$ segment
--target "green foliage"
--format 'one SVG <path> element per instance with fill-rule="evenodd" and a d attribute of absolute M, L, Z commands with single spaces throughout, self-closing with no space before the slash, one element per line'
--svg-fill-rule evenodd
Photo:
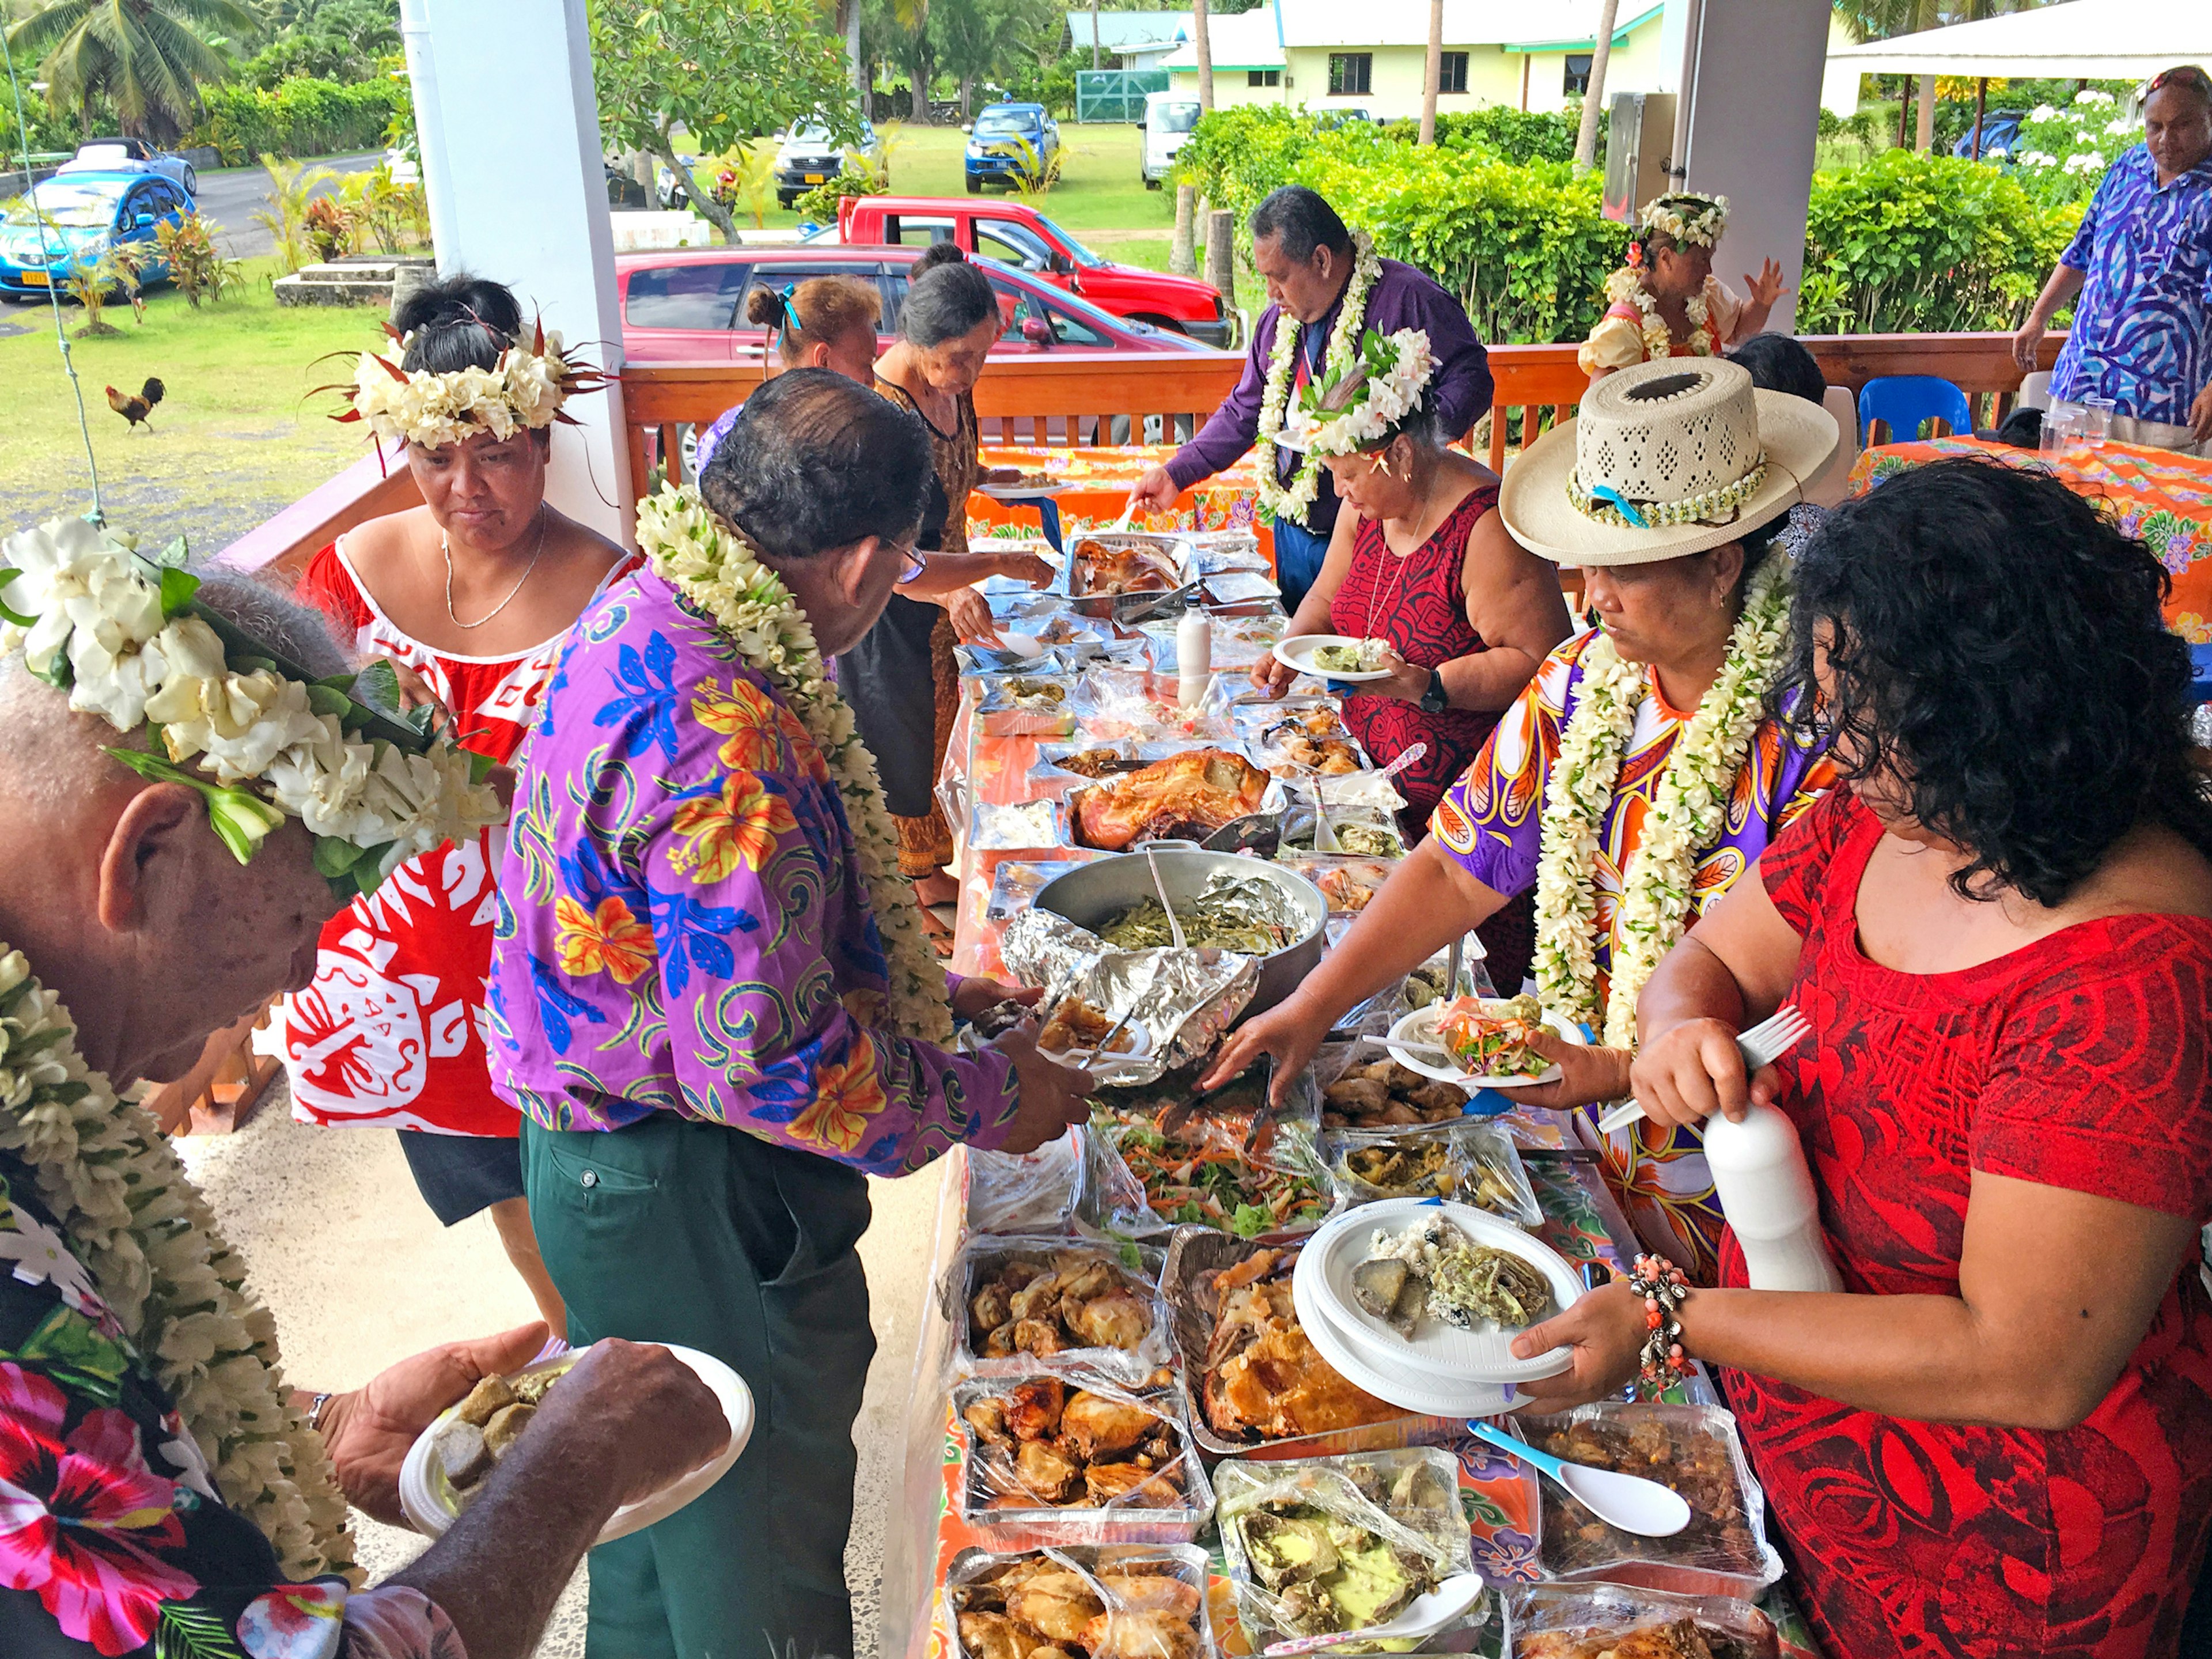
<path fill-rule="evenodd" d="M 1010 141 L 1016 155 L 1012 173 L 1015 194 L 1024 203 L 1034 208 L 1041 208 L 1053 188 L 1060 179 L 1066 148 L 1056 148 L 1048 161 L 1029 140 L 1017 136 Z"/>
<path fill-rule="evenodd" d="M 1803 284 L 1796 324 L 1803 332 L 1940 332 L 2014 328 L 2080 222 L 2079 205 L 2039 206 L 2013 178 L 1988 164 L 1892 149 L 1858 169 L 1815 173 L 1810 200 Z"/>
<path fill-rule="evenodd" d="M 353 216 L 357 231 L 374 237 L 380 250 L 395 253 L 412 244 L 428 244 L 430 236 L 426 201 L 419 185 L 396 183 L 388 164 L 380 162 L 374 169 L 346 174 L 338 183 L 338 195 Z"/>
<path fill-rule="evenodd" d="M 866 173 L 848 169 L 799 195 L 793 207 L 801 221 L 826 225 L 836 222 L 842 199 L 887 193 L 887 186 Z"/>
<path fill-rule="evenodd" d="M 2046 205 L 2071 203 L 2086 204 L 2114 159 L 2143 139 L 2143 123 L 2121 116 L 2112 94 L 2088 88 L 2060 104 L 2039 103 L 2028 111 L 2014 156 L 2014 174 L 2032 198 Z"/>
<path fill-rule="evenodd" d="M 305 262 L 308 237 L 307 219 L 309 205 L 318 187 L 335 180 L 337 175 L 327 167 L 307 168 L 304 163 L 283 161 L 266 152 L 260 157 L 270 180 L 270 198 L 273 210 L 258 210 L 252 216 L 271 234 L 276 258 L 287 273 L 295 273 Z"/>
<path fill-rule="evenodd" d="M 50 0 L 9 31 L 9 44 L 18 59 L 35 55 L 53 109 L 84 109 L 98 99 L 110 101 L 125 131 L 166 143 L 187 126 L 200 103 L 202 88 L 225 78 L 231 67 L 223 46 L 258 29 L 258 20 L 236 0 Z"/>
<path fill-rule="evenodd" d="M 318 260 L 325 263 L 356 251 L 360 228 L 356 216 L 337 198 L 325 194 L 307 202 L 302 219 L 302 230 Z"/>
<path fill-rule="evenodd" d="M 1578 121 L 1565 114 L 1524 112 L 1504 106 L 1491 106 L 1464 113 L 1439 113 L 1437 122 L 1437 143 L 1444 149 L 1483 150 L 1499 159 L 1515 162 L 1544 161 L 1567 162 L 1572 161 Z M 1601 116 L 1600 142 L 1602 146 L 1604 125 Z"/>
<path fill-rule="evenodd" d="M 271 90 L 285 79 L 306 77 L 346 82 L 362 82 L 379 73 L 381 58 L 401 52 L 396 0 L 323 0 L 302 6 L 255 53 L 238 64 L 238 77 L 255 87 Z"/>
<path fill-rule="evenodd" d="M 271 90 L 235 84 L 207 89 L 202 117 L 184 137 L 184 144 L 214 147 L 225 166 L 243 166 L 258 155 L 311 156 L 377 148 L 402 110 L 412 111 L 406 82 L 382 78 L 350 86 L 313 78 L 285 79 Z"/>
<path fill-rule="evenodd" d="M 173 283 L 195 310 L 200 307 L 203 299 L 218 301 L 226 290 L 238 287 L 243 280 L 240 261 L 221 255 L 214 240 L 212 222 L 194 211 L 173 221 L 163 219 L 155 228 L 155 242 Z"/>

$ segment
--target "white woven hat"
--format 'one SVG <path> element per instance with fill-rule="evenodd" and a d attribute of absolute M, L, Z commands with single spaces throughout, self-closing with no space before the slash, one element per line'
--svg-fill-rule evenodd
<path fill-rule="evenodd" d="M 1723 358 L 1666 358 L 1623 368 L 1598 381 L 1583 398 L 1577 416 L 1543 435 L 1508 468 L 1498 506 L 1507 528 L 1523 546 L 1556 562 L 1588 568 L 1659 562 L 1718 547 L 1764 523 L 1801 499 L 1804 484 L 1820 472 L 1839 442 L 1836 420 L 1821 407 L 1793 395 L 1755 389 L 1747 370 Z"/>

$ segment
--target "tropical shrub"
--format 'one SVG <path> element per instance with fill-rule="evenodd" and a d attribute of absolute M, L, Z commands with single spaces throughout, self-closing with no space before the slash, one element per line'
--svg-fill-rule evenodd
<path fill-rule="evenodd" d="M 835 223 L 840 212 L 839 204 L 845 198 L 884 194 L 887 187 L 866 174 L 850 168 L 798 196 L 793 206 L 802 221 L 827 225 Z"/>
<path fill-rule="evenodd" d="M 204 298 L 216 301 L 226 289 L 239 286 L 243 281 L 241 261 L 221 255 L 214 240 L 212 222 L 193 211 L 173 221 L 164 219 L 155 226 L 155 242 L 170 278 L 194 309 L 199 307 Z"/>
<path fill-rule="evenodd" d="M 402 107 L 412 109 L 406 82 L 381 78 L 351 85 L 296 76 L 267 89 L 234 83 L 203 88 L 204 113 L 182 140 L 184 146 L 213 146 L 226 166 L 242 165 L 265 153 L 285 156 L 309 156 L 379 148 Z"/>
<path fill-rule="evenodd" d="M 2124 151 L 2143 139 L 2142 122 L 2121 115 L 2113 94 L 2094 88 L 2082 90 L 2063 107 L 2048 103 L 2037 104 L 2024 122 L 2013 158 L 2016 176 L 2032 197 L 2043 204 L 2087 203 L 2111 163 Z"/>
<path fill-rule="evenodd" d="M 358 234 L 358 222 L 355 215 L 333 197 L 321 196 L 307 203 L 302 218 L 303 231 L 319 261 L 328 262 L 354 251 Z"/>

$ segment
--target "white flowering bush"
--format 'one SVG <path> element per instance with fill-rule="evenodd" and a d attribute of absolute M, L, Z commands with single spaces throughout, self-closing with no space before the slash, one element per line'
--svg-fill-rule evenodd
<path fill-rule="evenodd" d="M 2111 93 L 2093 88 L 2081 90 L 2068 105 L 2036 104 L 2022 125 L 2013 158 L 2014 175 L 2033 197 L 2045 205 L 2087 200 L 2113 161 L 2142 137 L 2141 124 L 2118 113 L 2118 100 Z"/>

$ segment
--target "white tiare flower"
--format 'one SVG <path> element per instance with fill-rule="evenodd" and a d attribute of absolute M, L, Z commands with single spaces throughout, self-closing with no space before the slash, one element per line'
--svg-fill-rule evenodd
<path fill-rule="evenodd" d="M 2031 111 L 2028 120 L 2038 123 L 2045 122 L 2057 118 L 2061 112 L 2057 107 L 2048 103 L 2039 103 Z"/>
<path fill-rule="evenodd" d="M 2095 107 L 2112 107 L 2117 101 L 2112 94 L 2092 88 L 2081 90 L 2075 95 L 2073 101 L 2077 105 L 2085 105 Z"/>

